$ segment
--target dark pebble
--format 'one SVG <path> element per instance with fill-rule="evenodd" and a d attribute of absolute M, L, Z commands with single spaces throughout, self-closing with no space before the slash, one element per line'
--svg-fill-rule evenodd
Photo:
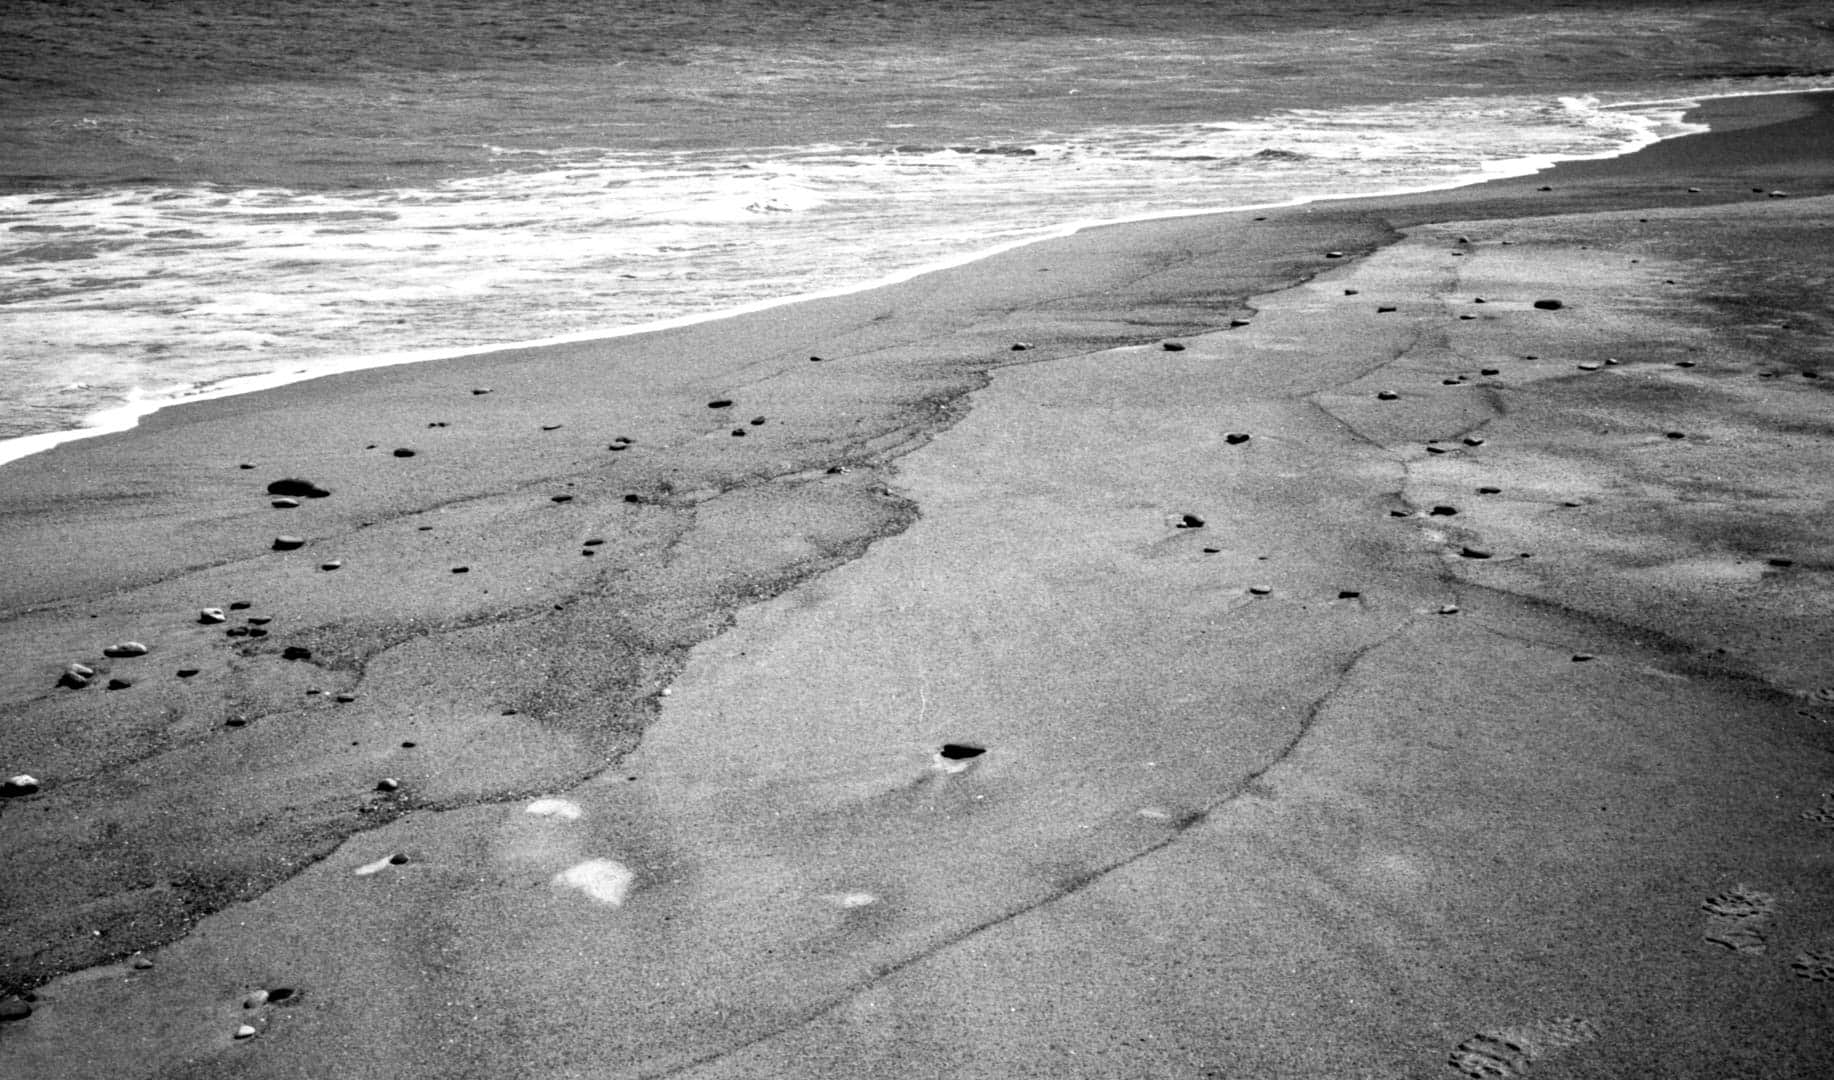
<path fill-rule="evenodd" d="M 120 690 L 129 688 L 133 685 L 131 680 L 121 677 L 112 677 L 105 686 L 109 690 Z"/>
<path fill-rule="evenodd" d="M 274 538 L 272 545 L 273 550 L 280 551 L 286 551 L 295 550 L 304 546 L 305 539 L 293 536 L 284 535 Z"/>
<path fill-rule="evenodd" d="M 253 638 L 259 638 L 267 636 L 269 632 L 266 629 L 258 627 L 251 627 L 247 629 L 247 636 Z"/>
<path fill-rule="evenodd" d="M 1250 440 L 1251 436 L 1247 433 L 1235 432 L 1231 432 L 1224 435 L 1225 442 L 1230 445 L 1239 445 Z"/>
<path fill-rule="evenodd" d="M 493 391 L 489 388 L 475 388 L 470 392 L 475 396 L 487 395 Z"/>
<path fill-rule="evenodd" d="M 269 483 L 266 490 L 270 495 L 285 496 L 294 496 L 304 498 L 323 498 L 330 495 L 330 491 L 311 481 L 299 478 L 284 478 Z"/>
<path fill-rule="evenodd" d="M 1348 600 L 1349 599 L 1358 599 L 1361 595 L 1360 591 L 1352 590 L 1342 590 L 1338 595 L 1338 599 Z"/>
<path fill-rule="evenodd" d="M 763 416 L 759 416 L 753 418 L 750 422 L 752 426 L 762 426 L 767 422 L 767 418 Z"/>
<path fill-rule="evenodd" d="M 298 508 L 301 504 L 297 498 L 288 497 L 273 499 L 270 504 L 273 508 L 280 509 Z"/>
<path fill-rule="evenodd" d="M 1205 524 L 1204 519 L 1196 515 L 1190 514 L 1184 514 L 1176 527 L 1180 528 L 1189 529 L 1202 528 Z"/>
<path fill-rule="evenodd" d="M 1455 507 L 1441 504 L 1433 506 L 1428 512 L 1430 516 L 1452 516 L 1457 515 L 1459 511 Z"/>
<path fill-rule="evenodd" d="M 246 601 L 234 601 L 229 606 L 229 610 L 245 610 L 252 607 L 252 602 Z"/>
<path fill-rule="evenodd" d="M 1400 395 L 1392 391 L 1381 391 L 1376 394 L 1378 400 L 1388 401 L 1397 400 Z"/>
<path fill-rule="evenodd" d="M 566 503 L 572 501 L 575 496 L 564 494 L 559 495 L 550 496 L 550 501 L 556 503 Z"/>
<path fill-rule="evenodd" d="M 745 437 L 747 434 L 746 430 L 742 428 L 736 428 L 731 431 L 731 435 L 734 437 Z"/>
<path fill-rule="evenodd" d="M 310 659 L 312 655 L 311 649 L 301 646 L 287 646 L 282 653 L 282 658 L 291 661 L 301 661 Z"/>
<path fill-rule="evenodd" d="M 553 424 L 547 424 L 541 425 L 541 430 L 546 432 L 560 429 L 563 425 L 558 423 Z"/>
<path fill-rule="evenodd" d="M 1480 373 L 1486 376 L 1494 376 L 1500 374 L 1500 369 L 1496 368 L 1483 368 Z"/>
<path fill-rule="evenodd" d="M 1377 309 L 1377 313 L 1391 313 L 1396 311 L 1397 307 L 1393 305 L 1379 305 Z"/>
<path fill-rule="evenodd" d="M 1230 323 L 1231 328 L 1240 328 L 1250 325 L 1251 320 L 1244 318 L 1233 318 Z"/>
<path fill-rule="evenodd" d="M 1564 307 L 1564 302 L 1557 299 L 1541 299 L 1533 302 L 1533 307 L 1540 310 L 1558 310 Z"/>
<path fill-rule="evenodd" d="M 1344 289 L 1344 295 L 1349 296 L 1358 295 L 1361 290 L 1353 289 Z"/>
<path fill-rule="evenodd" d="M 723 409 L 731 407 L 734 403 L 731 399 L 717 399 L 707 403 L 707 407 L 711 409 Z"/>
<path fill-rule="evenodd" d="M 1481 494 L 1490 495 L 1501 493 L 1501 488 L 1492 486 L 1484 486 L 1476 489 L 1477 493 Z"/>
<path fill-rule="evenodd" d="M 416 456 L 416 451 L 409 448 L 398 448 L 393 451 L 393 456 L 400 458 L 410 458 Z"/>
<path fill-rule="evenodd" d="M 451 568 L 451 573 L 456 574 L 468 574 L 470 568 L 467 566 L 460 566 Z"/>
<path fill-rule="evenodd" d="M 943 745 L 940 751 L 942 757 L 949 760 L 965 760 L 977 757 L 985 753 L 985 748 L 968 744 L 960 744 L 951 743 Z"/>
<path fill-rule="evenodd" d="M 1686 438 L 1686 433 L 1678 431 L 1670 431 L 1665 433 L 1665 437 L 1671 440 L 1680 440 Z"/>
<path fill-rule="evenodd" d="M 813 355 L 809 358 L 811 362 L 823 362 L 823 358 L 819 356 L 813 356 Z"/>
<path fill-rule="evenodd" d="M 1460 555 L 1464 558 L 1478 560 L 1488 559 L 1492 557 L 1493 553 L 1488 550 L 1469 546 L 1461 547 Z"/>
<path fill-rule="evenodd" d="M 200 669 L 194 668 L 182 668 L 177 670 L 175 674 L 178 678 L 185 679 L 191 678 L 199 674 Z"/>
<path fill-rule="evenodd" d="M 1794 565 L 1794 560 L 1789 558 L 1778 557 L 1767 559 L 1767 565 L 1776 568 L 1787 568 Z"/>
<path fill-rule="evenodd" d="M 396 853 L 389 858 L 389 863 L 393 865 L 406 865 L 409 861 L 409 857 L 404 854 Z"/>
<path fill-rule="evenodd" d="M 1034 347 L 1030 343 L 1020 342 L 1018 343 L 1014 343 L 1011 347 L 1011 351 L 1027 351 Z"/>
<path fill-rule="evenodd" d="M 1162 343 L 1162 350 L 1170 352 L 1184 351 L 1186 347 L 1183 343 L 1167 341 Z"/>
<path fill-rule="evenodd" d="M 1593 654 L 1585 653 L 1576 653 L 1571 658 L 1572 662 L 1577 663 L 1589 662 L 1597 658 Z"/>

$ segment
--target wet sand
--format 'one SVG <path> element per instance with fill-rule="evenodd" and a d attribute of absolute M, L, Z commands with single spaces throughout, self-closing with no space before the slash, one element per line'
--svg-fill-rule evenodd
<path fill-rule="evenodd" d="M 1715 134 L 1456 192 L 1102 228 L 884 289 L 641 337 L 360 373 L 163 411 L 138 428 L 0 466 L 4 685 L 0 773 L 35 776 L 40 790 L 0 803 L 0 988 L 26 1017 L 0 1024 L 0 1074 L 175 1077 L 1824 1076 L 1834 1064 L 1834 805 L 1829 434 L 1830 95 L 1715 102 Z M 309 479 L 325 497 L 270 495 L 282 478 Z"/>

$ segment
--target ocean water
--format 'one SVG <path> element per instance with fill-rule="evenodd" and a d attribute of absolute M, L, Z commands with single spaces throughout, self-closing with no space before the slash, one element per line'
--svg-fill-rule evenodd
<path fill-rule="evenodd" d="M 1093 222 L 1467 183 L 1572 157 L 1609 156 L 1688 131 L 1684 111 L 1701 97 L 1834 87 L 1834 17 L 1822 2 L 1557 2 L 1527 15 L 1499 0 L 1263 4 L 1218 0 L 247 0 L 9 0 L 0 38 L 0 462 L 85 430 L 108 430 L 164 403 L 340 370 L 544 340 L 599 336 L 866 284 Z"/>

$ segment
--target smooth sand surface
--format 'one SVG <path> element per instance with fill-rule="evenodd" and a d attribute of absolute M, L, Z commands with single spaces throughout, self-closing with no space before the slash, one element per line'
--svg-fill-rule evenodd
<path fill-rule="evenodd" d="M 0 1075 L 64 1077 L 1821 1077 L 1834 1070 L 1834 670 L 1829 251 L 1834 249 L 1833 95 L 1715 102 L 1716 134 L 1457 192 L 1102 228 L 881 290 L 631 339 L 361 373 L 160 412 L 136 431 L 72 444 L 0 468 L 4 682 L 0 772 L 38 777 L 41 791 L 0 803 L 0 983 L 31 1015 L 0 1024 Z M 289 476 L 331 491 L 276 509 L 267 483 Z M 72 661 L 97 669 L 83 689 L 57 685 Z"/>

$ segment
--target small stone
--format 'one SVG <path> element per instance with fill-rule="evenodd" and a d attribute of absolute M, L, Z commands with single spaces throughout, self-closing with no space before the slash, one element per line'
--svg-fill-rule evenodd
<path fill-rule="evenodd" d="M 221 623 L 227 620 L 228 616 L 222 608 L 214 607 L 208 607 L 199 610 L 198 622 L 204 624 L 214 624 Z"/>
<path fill-rule="evenodd" d="M 287 551 L 299 549 L 305 545 L 305 539 L 290 535 L 282 535 L 275 538 L 272 543 L 272 549 L 278 551 Z"/>
<path fill-rule="evenodd" d="M 1391 401 L 1399 399 L 1400 395 L 1393 391 L 1385 390 L 1377 393 L 1376 398 L 1383 401 Z"/>
<path fill-rule="evenodd" d="M 1541 299 L 1533 302 L 1533 308 L 1541 310 L 1558 310 L 1564 307 L 1564 302 L 1557 299 Z"/>
<path fill-rule="evenodd" d="M 1437 455 L 1441 455 L 1448 452 L 1445 448 L 1435 445 L 1429 445 L 1424 448 L 1428 454 Z"/>
<path fill-rule="evenodd" d="M 1553 190 L 1552 186 L 1544 185 L 1537 188 L 1538 191 L 1543 192 L 1550 192 Z"/>
<path fill-rule="evenodd" d="M 1589 662 L 1597 658 L 1594 654 L 1586 653 L 1577 653 L 1572 655 L 1571 661 L 1575 663 L 1580 663 Z"/>
<path fill-rule="evenodd" d="M 1249 585 L 1248 590 L 1250 594 L 1258 596 L 1270 595 L 1273 590 L 1271 586 L 1260 584 Z"/>
<path fill-rule="evenodd" d="M 1162 343 L 1162 350 L 1172 352 L 1184 351 L 1186 347 L 1183 343 L 1167 341 Z"/>
<path fill-rule="evenodd" d="M 1360 591 L 1354 590 L 1341 590 L 1338 595 L 1338 599 L 1345 600 L 1359 599 L 1361 595 Z"/>
<path fill-rule="evenodd" d="M 153 961 L 142 954 L 136 954 L 130 961 L 130 966 L 136 970 L 150 970 L 155 966 Z"/>
<path fill-rule="evenodd" d="M 478 396 L 490 394 L 492 392 L 491 388 L 474 388 L 471 392 L 473 396 Z"/>
<path fill-rule="evenodd" d="M 1011 347 L 1011 351 L 1027 351 L 1034 347 L 1031 343 L 1025 342 L 1016 342 Z"/>
<path fill-rule="evenodd" d="M 200 669 L 193 667 L 177 669 L 175 673 L 178 678 L 185 679 L 194 677 L 200 673 Z"/>
<path fill-rule="evenodd" d="M 1467 447 L 1478 447 L 1486 444 L 1486 438 L 1479 436 L 1467 436 L 1462 441 Z"/>
<path fill-rule="evenodd" d="M 377 791 L 386 792 L 392 792 L 397 790 L 401 787 L 399 779 L 391 777 L 387 777 L 378 781 L 376 788 Z"/>
<path fill-rule="evenodd" d="M 404 865 L 409 862 L 409 858 L 406 854 L 396 853 L 389 857 L 388 862 L 392 865 Z"/>
<path fill-rule="evenodd" d="M 1492 367 L 1481 369 L 1480 374 L 1487 376 L 1495 376 L 1500 374 L 1500 369 Z"/>
<path fill-rule="evenodd" d="M 1672 440 L 1681 440 L 1687 437 L 1685 432 L 1677 431 L 1670 431 L 1665 433 L 1665 438 Z"/>
<path fill-rule="evenodd" d="M 563 425 L 558 423 L 541 425 L 540 430 L 546 432 L 560 429 Z"/>
<path fill-rule="evenodd" d="M 1787 568 L 1795 565 L 1794 560 L 1786 557 L 1774 557 L 1766 560 L 1767 565 L 1774 568 Z"/>
<path fill-rule="evenodd" d="M 33 795 L 41 790 L 41 782 L 31 775 L 21 773 L 8 778 L 0 783 L 0 798 L 15 798 Z"/>
<path fill-rule="evenodd" d="M 1586 371 L 1595 371 L 1600 369 L 1603 365 L 1597 362 L 1588 361 L 1586 362 L 1580 362 L 1577 366 L 1579 370 Z"/>
<path fill-rule="evenodd" d="M 289 497 L 273 499 L 270 504 L 273 508 L 280 509 L 290 509 L 299 507 L 302 503 L 298 499 Z"/>
<path fill-rule="evenodd" d="M 1394 305 L 1379 305 L 1376 310 L 1378 314 L 1383 313 L 1394 313 L 1398 308 Z"/>
<path fill-rule="evenodd" d="M 324 562 L 320 565 L 320 569 L 327 572 L 338 570 L 344 565 L 343 560 L 339 559 L 335 559 Z"/>
<path fill-rule="evenodd" d="M 108 647 L 103 650 L 105 656 L 113 658 L 126 658 L 142 656 L 151 651 L 145 644 L 135 641 L 125 641 Z"/>
<path fill-rule="evenodd" d="M 734 437 L 745 437 L 747 434 L 746 430 L 742 428 L 736 428 L 731 431 L 731 435 Z"/>
<path fill-rule="evenodd" d="M 1703 190 L 1698 187 L 1689 187 L 1687 190 L 1688 193 L 1699 193 Z"/>
<path fill-rule="evenodd" d="M 1342 292 L 1347 296 L 1359 295 L 1360 290 L 1356 289 L 1346 289 Z"/>
<path fill-rule="evenodd" d="M 290 661 L 300 661 L 309 660 L 312 656 L 311 649 L 300 646 L 287 646 L 282 653 L 282 659 Z"/>
<path fill-rule="evenodd" d="M 961 744 L 949 743 L 943 745 L 939 752 L 941 757 L 947 760 L 968 760 L 980 756 L 986 752 L 985 748 L 968 744 Z"/>
<path fill-rule="evenodd" d="M 471 569 L 467 566 L 459 566 L 451 568 L 451 574 L 468 574 Z"/>
<path fill-rule="evenodd" d="M 403 447 L 395 449 L 392 453 L 395 458 L 410 458 L 416 456 L 416 451 L 412 449 Z"/>
<path fill-rule="evenodd" d="M 1490 495 L 1499 494 L 1502 488 L 1493 486 L 1481 486 L 1476 489 L 1478 494 Z"/>
<path fill-rule="evenodd" d="M 106 689 L 113 691 L 127 689 L 133 685 L 131 680 L 126 678 L 117 676 L 110 679 L 106 685 Z"/>
<path fill-rule="evenodd" d="M 707 408 L 718 410 L 729 408 L 735 403 L 729 399 L 715 399 L 707 403 Z"/>
<path fill-rule="evenodd" d="M 343 704 L 349 704 L 357 701 L 357 694 L 345 692 L 334 695 L 333 699 L 336 703 Z"/>
<path fill-rule="evenodd" d="M 258 615 L 246 617 L 246 621 L 253 626 L 260 626 L 269 624 L 273 621 L 272 616 Z"/>
<path fill-rule="evenodd" d="M 234 1038 L 238 1040 L 245 1040 L 254 1037 L 257 1033 L 257 1029 L 252 1026 L 247 1024 L 239 1025 L 234 1034 Z"/>
<path fill-rule="evenodd" d="M 1433 506 L 1427 513 L 1431 516 L 1456 516 L 1459 512 L 1456 507 L 1441 504 Z"/>
<path fill-rule="evenodd" d="M 33 1011 L 30 1005 L 25 1002 L 15 999 L 8 999 L 0 1002 L 0 1022 L 15 1022 L 29 1018 Z"/>
<path fill-rule="evenodd" d="M 1186 529 L 1195 529 L 1204 527 L 1205 523 L 1204 519 L 1196 515 L 1187 513 L 1182 515 L 1180 520 L 1176 525 L 1177 528 Z"/>
<path fill-rule="evenodd" d="M 229 610 L 236 611 L 245 610 L 251 607 L 252 603 L 248 601 L 234 601 L 229 606 Z"/>
<path fill-rule="evenodd" d="M 295 496 L 305 498 L 327 498 L 332 492 L 316 483 L 302 478 L 285 478 L 268 483 L 266 490 L 268 494 L 279 496 Z"/>
<path fill-rule="evenodd" d="M 602 538 L 591 538 L 582 542 L 582 546 L 587 547 L 594 547 L 603 545 L 606 541 Z"/>
<path fill-rule="evenodd" d="M 764 426 L 767 422 L 767 418 L 763 416 L 758 416 L 753 418 L 749 423 L 753 426 Z"/>
<path fill-rule="evenodd" d="M 824 362 L 822 357 L 813 355 L 809 358 L 811 362 Z"/>
<path fill-rule="evenodd" d="M 1450 615 L 1458 613 L 1460 609 L 1456 604 L 1446 604 L 1440 606 L 1437 613 L 1443 615 Z"/>
<path fill-rule="evenodd" d="M 1230 445 L 1239 445 L 1250 440 L 1251 436 L 1247 433 L 1235 432 L 1229 432 L 1224 435 L 1225 442 Z"/>
<path fill-rule="evenodd" d="M 1768 197 L 1775 199 L 1786 198 L 1789 196 L 1786 192 L 1779 190 L 1773 190 L 1768 193 Z"/>
<path fill-rule="evenodd" d="M 550 501 L 559 504 L 567 503 L 572 501 L 574 496 L 567 494 L 558 494 L 550 497 Z"/>
<path fill-rule="evenodd" d="M 245 1011 L 259 1008 L 268 1002 L 268 995 L 266 990 L 256 990 L 245 997 L 242 1004 Z"/>
<path fill-rule="evenodd" d="M 1229 324 L 1231 328 L 1240 328 L 1245 327 L 1251 324 L 1251 320 L 1244 318 L 1236 317 L 1238 318 L 1232 318 Z"/>
<path fill-rule="evenodd" d="M 1336 251 L 1334 250 L 1325 252 L 1325 258 L 1330 259 L 1340 259 L 1344 257 L 1344 253 L 1341 251 Z"/>
<path fill-rule="evenodd" d="M 1484 560 L 1492 557 L 1494 553 L 1489 550 L 1471 546 L 1463 546 L 1460 551 L 1461 557 L 1476 560 Z"/>

